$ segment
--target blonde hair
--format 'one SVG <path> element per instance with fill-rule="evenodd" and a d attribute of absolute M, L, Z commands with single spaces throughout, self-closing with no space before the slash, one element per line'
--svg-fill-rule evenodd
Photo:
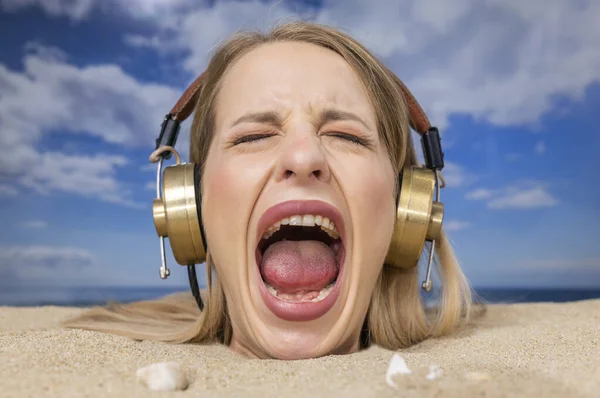
<path fill-rule="evenodd" d="M 200 92 L 191 129 L 190 160 L 202 166 L 206 160 L 214 131 L 215 106 L 221 80 L 228 67 L 250 50 L 265 43 L 287 41 L 310 43 L 330 49 L 345 59 L 363 83 L 375 112 L 378 130 L 388 152 L 396 174 L 404 164 L 417 164 L 416 152 L 410 134 L 408 108 L 401 90 L 399 79 L 359 43 L 339 30 L 309 22 L 292 22 L 277 26 L 269 33 L 249 32 L 239 33 L 220 46 L 207 67 L 205 81 Z M 446 234 L 444 230 L 436 245 L 435 268 L 441 282 L 441 296 L 433 310 L 428 310 L 420 295 L 418 267 L 406 270 L 384 265 L 377 279 L 361 335 L 362 347 L 372 343 L 393 350 L 412 345 L 429 337 L 446 335 L 455 331 L 470 319 L 472 294 L 469 284 L 460 268 Z M 191 294 L 177 294 L 155 300 L 93 308 L 66 323 L 66 327 L 94 330 L 145 340 L 154 340 L 176 343 L 190 342 L 207 343 L 218 342 L 229 345 L 232 333 L 224 292 L 209 254 L 206 264 L 207 290 L 201 291 L 206 307 L 201 313 Z"/>

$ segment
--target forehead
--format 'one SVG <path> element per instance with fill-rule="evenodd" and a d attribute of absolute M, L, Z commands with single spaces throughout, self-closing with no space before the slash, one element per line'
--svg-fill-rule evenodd
<path fill-rule="evenodd" d="M 296 110 L 304 112 L 316 112 L 320 108 L 334 106 L 342 110 L 355 112 L 369 124 L 374 127 L 373 116 L 367 93 L 357 75 L 346 61 L 338 54 L 325 48 L 308 43 L 288 42 L 263 44 L 246 54 L 230 67 L 223 79 L 217 103 L 217 123 L 222 126 L 236 119 L 246 112 L 271 110 L 284 113 Z"/>

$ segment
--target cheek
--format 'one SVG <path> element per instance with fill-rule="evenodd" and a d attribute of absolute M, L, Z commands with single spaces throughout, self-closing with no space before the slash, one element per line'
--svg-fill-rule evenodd
<path fill-rule="evenodd" d="M 241 270 L 246 262 L 246 253 L 248 225 L 248 221 L 261 187 L 261 181 L 266 172 L 259 162 L 246 163 L 217 154 L 207 159 L 202 184 L 202 210 L 203 222 L 209 251 L 226 290 L 230 287 L 235 291 L 235 285 L 239 279 Z"/>
<path fill-rule="evenodd" d="M 377 275 L 385 257 L 394 226 L 395 203 L 394 190 L 394 173 L 389 166 L 378 164 L 363 167 L 360 174 L 355 174 L 356 181 L 351 185 L 355 187 L 349 201 L 354 203 L 352 211 L 355 220 L 354 227 L 355 244 L 357 244 L 363 257 L 368 262 L 367 268 L 373 271 L 374 275 Z"/>
<path fill-rule="evenodd" d="M 394 221 L 394 203 L 393 188 L 389 185 L 393 183 L 393 177 L 389 176 L 386 179 L 384 175 L 379 175 L 378 177 L 369 179 L 365 185 L 365 191 L 363 196 L 364 200 L 362 204 L 365 211 L 363 211 L 364 217 L 361 217 L 364 223 L 368 224 L 370 229 L 378 239 L 383 236 L 391 235 L 391 231 Z"/>
<path fill-rule="evenodd" d="M 232 265 L 238 263 L 236 257 L 240 251 L 230 249 L 233 247 L 239 247 L 245 237 L 244 220 L 244 210 L 246 206 L 242 203 L 244 188 L 244 178 L 238 171 L 236 167 L 232 167 L 225 162 L 214 161 L 207 164 L 203 177 L 202 190 L 202 211 L 203 223 L 209 251 L 220 278 L 224 283 L 226 289 L 235 278 L 238 272 Z"/>
<path fill-rule="evenodd" d="M 241 199 L 240 193 L 243 191 L 243 180 L 235 170 L 221 163 L 221 167 L 208 167 L 205 172 L 202 190 L 203 208 L 203 219 L 205 223 L 205 227 L 210 235 L 215 234 L 219 231 L 230 230 L 238 225 L 229 221 L 236 218 L 235 209 L 240 209 Z"/>

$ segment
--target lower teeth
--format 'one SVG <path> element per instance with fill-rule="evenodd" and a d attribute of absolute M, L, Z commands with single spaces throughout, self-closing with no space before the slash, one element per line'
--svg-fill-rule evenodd
<path fill-rule="evenodd" d="M 330 284 L 321 290 L 320 291 L 318 296 L 312 299 L 308 300 L 286 300 L 285 298 L 279 297 L 276 289 L 265 282 L 268 291 L 274 296 L 285 301 L 298 302 L 317 302 L 321 301 L 327 297 L 330 293 L 335 285 L 335 281 Z"/>

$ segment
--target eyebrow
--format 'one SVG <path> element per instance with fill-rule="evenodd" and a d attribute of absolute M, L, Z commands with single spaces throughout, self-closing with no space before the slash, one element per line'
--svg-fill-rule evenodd
<path fill-rule="evenodd" d="M 357 115 L 351 112 L 341 110 L 333 108 L 327 108 L 322 111 L 319 116 L 319 126 L 321 126 L 328 122 L 335 121 L 342 121 L 349 120 L 357 122 L 361 124 L 366 128 L 370 130 L 366 123 Z"/>
<path fill-rule="evenodd" d="M 335 121 L 342 121 L 349 120 L 357 122 L 361 124 L 366 128 L 370 130 L 366 123 L 360 117 L 354 113 L 333 108 L 326 108 L 318 114 L 317 123 L 319 127 L 328 122 Z M 231 126 L 232 127 L 242 123 L 249 122 L 272 125 L 280 129 L 283 123 L 281 117 L 276 112 L 270 111 L 265 112 L 258 112 L 245 114 L 236 120 Z"/>
<path fill-rule="evenodd" d="M 247 122 L 251 122 L 263 124 L 270 124 L 279 127 L 282 125 L 282 121 L 279 115 L 275 112 L 271 111 L 263 112 L 252 113 L 246 114 L 237 119 L 230 127 L 233 127 L 239 124 Z"/>

